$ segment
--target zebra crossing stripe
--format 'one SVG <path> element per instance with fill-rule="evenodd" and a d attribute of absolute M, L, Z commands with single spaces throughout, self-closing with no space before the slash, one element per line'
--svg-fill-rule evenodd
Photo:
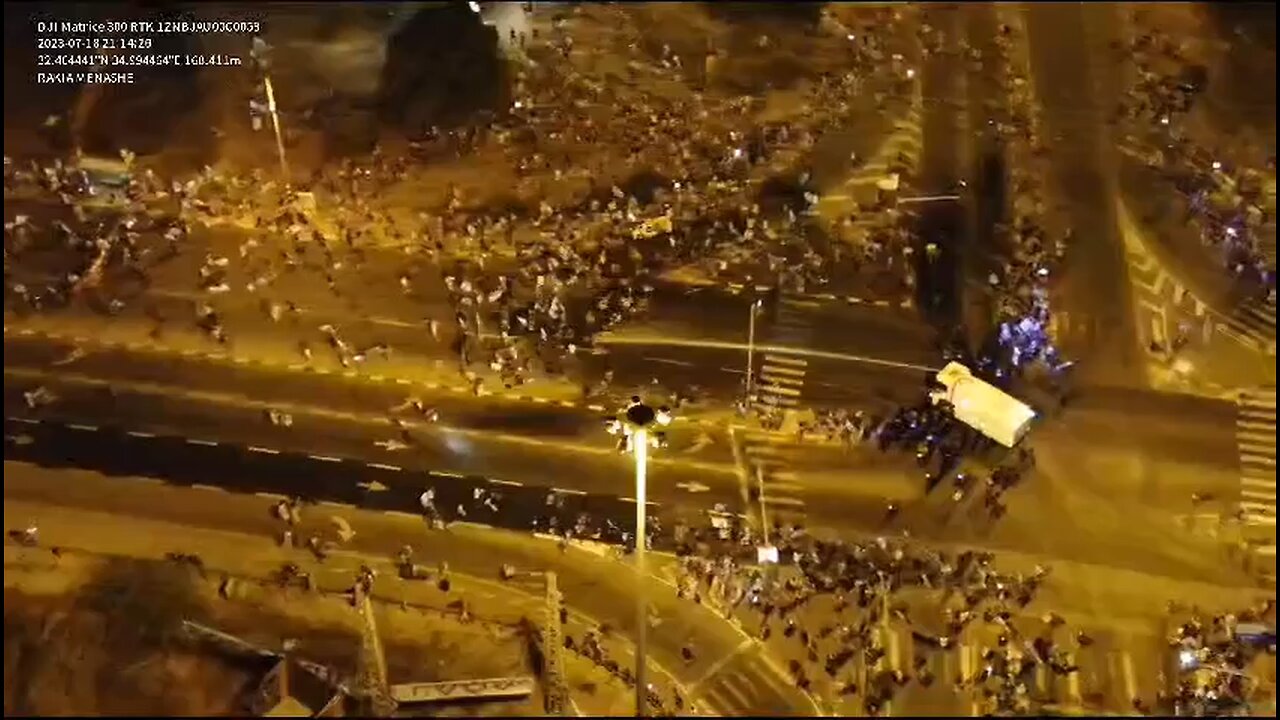
<path fill-rule="evenodd" d="M 763 393 L 769 393 L 786 396 L 797 397 L 801 395 L 801 390 L 797 388 L 784 387 L 780 385 L 770 385 L 766 386 L 762 386 L 758 389 Z"/>
<path fill-rule="evenodd" d="M 790 375 L 802 377 L 807 373 L 804 369 L 793 367 L 789 367 L 778 365 L 774 365 L 766 363 L 762 367 L 762 373 L 773 373 L 785 375 Z"/>
<path fill-rule="evenodd" d="M 1238 506 L 1244 517 L 1245 523 L 1251 525 L 1276 526 L 1275 437 L 1276 413 L 1276 395 L 1274 390 L 1260 388 L 1243 391 L 1238 398 L 1237 437 L 1242 476 Z"/>
<path fill-rule="evenodd" d="M 794 371 L 790 373 L 782 372 L 781 373 L 769 366 L 761 369 L 761 377 L 765 378 L 769 376 L 780 378 L 782 382 L 795 385 L 804 385 L 805 370 Z"/>
<path fill-rule="evenodd" d="M 785 365 L 790 365 L 798 367 L 807 367 L 808 363 L 805 359 L 766 354 L 764 357 L 765 362 L 770 363 L 777 363 Z"/>

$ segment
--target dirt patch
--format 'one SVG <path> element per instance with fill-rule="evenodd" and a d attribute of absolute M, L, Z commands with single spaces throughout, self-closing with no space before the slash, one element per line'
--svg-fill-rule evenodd
<path fill-rule="evenodd" d="M 74 594 L 31 596 L 6 589 L 4 605 L 5 644 L 4 706 L 6 715 L 203 715 L 228 714 L 235 711 L 239 693 L 253 673 L 224 659 L 196 652 L 179 642 L 176 635 L 183 617 L 204 617 L 206 606 L 187 574 L 178 567 L 120 561 L 103 565 Z"/>
<path fill-rule="evenodd" d="M 268 668 L 264 662 L 230 654 L 193 639 L 181 626 L 187 619 L 235 636 L 255 646 L 278 653 L 288 643 L 296 656 L 329 668 L 339 677 L 352 677 L 356 672 L 363 622 L 344 598 L 300 591 L 240 592 L 232 602 L 219 597 L 215 578 L 203 578 L 192 568 L 174 563 L 109 559 L 67 554 L 55 563 L 6 563 L 5 622 L 5 715 L 243 715 L 246 697 Z M 462 623 L 391 606 L 380 606 L 375 611 L 391 683 L 532 675 L 525 639 L 513 629 Z M 412 715 L 483 716 L 537 713 L 540 697 L 520 703 L 481 704 L 407 709 Z"/>

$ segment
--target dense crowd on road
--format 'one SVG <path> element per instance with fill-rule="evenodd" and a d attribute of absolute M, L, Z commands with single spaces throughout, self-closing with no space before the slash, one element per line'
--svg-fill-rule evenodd
<path fill-rule="evenodd" d="M 1237 613 L 1221 613 L 1208 616 L 1192 608 L 1188 611 L 1175 606 L 1170 606 L 1170 619 L 1177 625 L 1167 639 L 1170 651 L 1176 654 L 1175 688 L 1159 699 L 1156 710 L 1181 715 L 1203 716 L 1236 714 L 1252 705 L 1261 689 L 1251 668 L 1256 659 L 1265 654 L 1275 655 L 1275 604 L 1273 599 Z M 1135 702 L 1135 710 L 1149 710 Z"/>
<path fill-rule="evenodd" d="M 1188 127 L 1191 116 L 1206 89 L 1209 71 L 1189 58 L 1183 43 L 1154 28 L 1122 41 L 1116 52 L 1134 66 L 1117 112 L 1130 152 L 1136 153 L 1145 164 L 1163 174 L 1183 197 L 1185 212 L 1179 224 L 1191 226 L 1203 245 L 1213 250 L 1221 264 L 1248 289 L 1275 302 L 1274 247 L 1269 258 L 1262 245 L 1262 235 L 1269 223 L 1274 246 L 1274 194 L 1267 198 L 1268 177 L 1274 193 L 1275 156 L 1253 157 L 1252 165 L 1235 158 L 1240 154 L 1226 152 L 1226 147 L 1210 147 Z M 1229 145 L 1233 140 L 1223 139 L 1218 144 Z"/>
<path fill-rule="evenodd" d="M 1045 147 L 1026 63 L 1026 39 L 1020 24 L 1001 22 L 988 54 L 970 50 L 973 64 L 1000 79 L 1003 92 L 988 110 L 987 131 L 995 133 L 1005 153 L 1006 222 L 997 228 L 998 241 L 1003 245 L 1002 266 L 990 272 L 987 281 L 996 335 L 977 362 L 978 368 L 997 381 L 1039 360 L 1055 370 L 1061 363 L 1051 337 L 1050 293 L 1071 238 L 1070 230 L 1053 227 L 1043 179 L 1048 176 Z"/>
<path fill-rule="evenodd" d="M 19 166 L 4 160 L 5 193 L 35 190 L 59 201 L 67 216 L 42 225 L 25 215 L 5 219 L 5 290 L 35 310 L 57 306 L 102 285 L 106 271 L 129 273 L 145 286 L 149 267 L 177 254 L 207 226 L 237 225 L 245 237 L 235 258 L 208 253 L 192 282 L 208 295 L 191 320 L 216 343 L 233 342 L 217 308 L 220 295 L 249 293 L 263 298 L 264 319 L 278 323 L 299 308 L 270 289 L 280 275 L 304 269 L 319 273 L 338 296 L 338 273 L 376 251 L 396 251 L 439 268 L 439 280 L 407 262 L 396 291 L 417 297 L 439 282 L 454 317 L 422 317 L 423 331 L 449 347 L 479 392 L 489 371 L 508 387 L 567 373 L 595 336 L 645 312 L 655 287 L 672 269 L 696 264 L 713 282 L 754 281 L 803 292 L 822 287 L 843 259 L 885 274 L 908 265 L 915 242 L 905 222 L 885 222 L 850 249 L 809 243 L 806 212 L 815 202 L 805 162 L 823 129 L 854 113 L 868 85 L 898 90 L 904 68 L 871 24 L 849 30 L 849 71 L 814 82 L 807 114 L 749 129 L 734 122 L 759 110 L 750 99 L 723 99 L 698 91 L 675 98 L 653 93 L 638 101 L 584 71 L 570 32 L 559 22 L 526 43 L 532 62 L 517 72 L 510 111 L 477 130 L 424 129 L 424 144 L 462 154 L 495 145 L 520 177 L 507 208 L 485 208 L 454 187 L 443 206 L 396 212 L 378 202 L 414 172 L 410 158 L 375 152 L 366 163 L 348 161 L 288 188 L 273 182 L 260 170 L 241 176 L 210 169 L 179 181 L 138 169 L 113 201 L 74 163 Z M 681 593 L 744 622 L 758 638 L 789 643 L 799 657 L 788 665 L 798 687 L 831 698 L 855 699 L 861 711 L 877 716 L 908 688 L 949 684 L 992 714 L 1035 712 L 1031 678 L 1040 666 L 1065 677 L 1077 670 L 1071 657 L 1091 640 L 1050 614 L 1030 636 L 1015 624 L 1049 576 L 1044 568 L 1028 575 L 999 573 L 990 554 L 926 549 L 903 535 L 861 543 L 818 539 L 798 526 L 774 526 L 769 542 L 785 560 L 781 568 L 762 569 L 749 559 L 766 540 L 723 512 L 713 527 L 665 529 L 654 520 L 647 544 L 674 541 L 685 561 Z M 1005 104 L 989 108 L 988 132 L 996 133 L 1008 156 L 1010 202 L 1000 234 L 1003 262 L 987 279 L 998 331 L 973 365 L 997 380 L 1035 362 L 1062 367 L 1050 334 L 1050 288 L 1071 237 L 1051 226 L 1042 180 L 1044 148 L 1015 27 L 1003 23 L 995 40 L 996 58 L 967 48 L 969 61 L 1001 74 Z M 1177 118 L 1189 107 L 1195 91 L 1156 73 L 1152 56 L 1177 47 L 1146 36 L 1131 47 L 1143 78 L 1127 116 L 1151 125 L 1165 151 L 1159 162 L 1210 168 L 1210 177 L 1180 176 L 1193 215 L 1238 274 L 1257 273 L 1274 298 L 1274 273 L 1260 267 L 1252 232 L 1271 218 L 1258 206 L 1248 173 L 1233 174 L 1177 132 Z M 822 413 L 798 432 L 914 452 L 930 489 L 948 479 L 954 501 L 979 495 L 991 519 L 1004 513 L 1004 495 L 1035 462 L 1029 450 L 1014 453 L 985 478 L 958 470 L 964 456 L 990 443 L 940 409 L 924 403 L 882 416 L 839 410 Z M 564 495 L 553 492 L 529 530 L 562 538 L 634 546 L 638 539 L 613 519 L 567 510 Z M 1215 618 L 1206 629 L 1198 620 L 1183 627 L 1176 642 L 1200 667 L 1239 668 L 1248 658 L 1233 629 L 1246 619 Z M 419 496 L 421 514 L 434 527 L 501 514 L 502 492 L 477 488 L 468 502 L 440 508 L 433 487 Z M 935 678 L 927 658 L 981 634 L 996 638 L 971 677 Z M 25 251 L 48 240 L 84 260 L 39 286 L 20 272 Z M 1192 706 L 1242 694 L 1235 674 L 1216 672 L 1183 683 L 1169 701 Z M 295 499 L 275 506 L 285 540 L 324 560 L 336 545 L 319 534 L 293 538 L 303 503 Z M 664 46 L 649 63 L 633 61 L 629 71 L 683 84 L 692 60 Z M 346 368 L 395 350 L 383 344 L 356 347 L 331 325 L 321 326 L 329 351 Z M 908 670 L 888 666 L 883 630 L 907 626 L 921 652 Z M 603 630 L 569 641 L 571 648 L 628 682 L 635 680 L 602 646 Z M 396 558 L 405 580 L 431 577 L 447 592 L 448 567 L 423 572 L 408 546 Z M 772 196 L 761 188 L 780 164 L 798 176 L 796 197 Z M 362 568 L 352 594 L 367 593 L 375 573 Z M 295 565 L 278 576 L 282 585 L 307 581 Z M 434 420 L 432 408 L 411 399 L 403 408 Z M 576 168 L 578 148 L 608 148 Z M 119 313 L 123 300 L 106 294 L 101 310 Z M 251 279 L 246 287 L 232 287 L 232 265 Z M 587 187 L 564 200 L 562 189 L 579 181 Z M 876 90 L 876 103 L 896 103 L 891 92 Z M 303 344 L 297 351 L 308 362 L 316 350 Z M 888 505 L 885 522 L 894 523 L 899 508 Z M 668 712 L 655 690 L 652 710 Z M 675 696 L 674 713 L 685 711 L 685 698 Z"/>
<path fill-rule="evenodd" d="M 867 542 L 825 541 L 809 536 L 801 527 L 780 528 L 773 541 L 789 566 L 773 570 L 746 564 L 741 553 L 687 555 L 681 593 L 721 609 L 728 616 L 737 618 L 763 641 L 779 637 L 784 644 L 794 644 L 795 658 L 788 665 L 798 687 L 841 703 L 854 700 L 866 715 L 880 715 L 898 695 L 914 686 L 951 685 L 956 693 L 970 693 L 992 713 L 1027 712 L 1032 701 L 1027 687 L 1038 663 L 1045 663 L 1062 675 L 1074 671 L 1068 655 L 1073 640 L 1056 645 L 1048 631 L 1038 643 L 1020 637 L 1009 619 L 1029 605 L 1049 572 L 1041 568 L 1028 577 L 998 573 L 989 554 L 964 551 L 957 554 L 920 548 L 905 538 L 880 538 Z M 930 667 L 929 653 L 946 652 L 977 633 L 982 625 L 1000 638 L 995 647 L 985 652 L 974 677 L 937 678 Z M 886 634 L 895 626 L 908 628 L 919 651 L 910 670 L 895 669 L 886 660 Z M 749 549 L 759 541 L 747 528 L 737 528 L 730 539 Z"/>
<path fill-rule="evenodd" d="M 507 387 L 568 371 L 594 335 L 645 311 L 648 294 L 666 271 L 693 264 L 710 271 L 712 281 L 726 281 L 733 255 L 747 271 L 735 279 L 803 291 L 821 288 L 842 259 L 908 278 L 912 238 L 902 222 L 884 226 L 855 248 L 809 243 L 805 210 L 816 198 L 810 190 L 776 197 L 763 187 L 780 172 L 807 184 L 809 155 L 823 128 L 840 125 L 870 93 L 883 108 L 899 103 L 909 69 L 871 17 L 850 28 L 839 72 L 827 72 L 805 87 L 806 112 L 762 125 L 740 122 L 761 111 L 757 100 L 696 89 L 698 72 L 666 46 L 653 57 L 634 51 L 627 73 L 687 88 L 678 98 L 650 92 L 634 97 L 589 73 L 594 51 L 574 47 L 572 20 L 561 18 L 527 44 L 532 62 L 517 70 L 510 111 L 467 130 L 430 129 L 427 134 L 462 153 L 496 146 L 523 178 L 507 207 L 494 210 L 453 186 L 443 207 L 408 208 L 383 200 L 415 171 L 411 159 L 375 150 L 365 163 L 347 160 L 286 188 L 259 169 L 244 175 L 208 168 L 185 179 L 163 179 L 122 150 L 126 186 L 106 189 L 75 161 L 45 165 L 5 162 L 5 192 L 35 191 L 60 203 L 66 217 L 43 227 L 24 215 L 7 222 L 5 257 L 7 289 L 32 307 L 56 306 L 100 285 L 103 311 L 119 312 L 125 303 L 101 279 L 122 271 L 145 285 L 150 267 L 177 254 L 205 227 L 234 226 L 243 236 L 236 258 L 208 253 L 193 283 L 210 297 L 194 307 L 193 323 L 216 344 L 235 343 L 218 308 L 225 298 L 260 297 L 265 318 L 274 324 L 298 314 L 297 304 L 272 290 L 279 277 L 302 269 L 321 275 L 334 295 L 341 295 L 339 275 L 378 250 L 404 251 L 407 264 L 399 289 L 412 296 L 444 282 L 454 318 L 423 318 L 424 329 L 450 347 L 478 389 L 490 370 Z M 42 287 L 11 274 L 26 247 L 39 245 L 52 234 L 56 246 L 83 260 Z M 297 350 L 308 363 L 316 350 L 329 351 L 346 368 L 394 348 L 352 346 L 330 325 L 324 350 L 301 344 Z M 557 200 L 576 172 L 587 185 Z M 441 268 L 439 280 L 418 268 L 421 260 Z M 250 278 L 245 287 L 233 286 L 233 268 Z M 593 149 L 586 166 L 575 167 L 581 148 Z"/>

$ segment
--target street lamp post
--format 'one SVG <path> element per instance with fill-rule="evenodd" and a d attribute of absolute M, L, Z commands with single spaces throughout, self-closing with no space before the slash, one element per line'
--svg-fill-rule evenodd
<path fill-rule="evenodd" d="M 753 368 L 755 337 L 756 318 L 759 310 L 762 305 L 762 301 L 758 299 L 751 304 L 749 312 L 748 341 L 747 346 L 746 373 L 745 392 L 746 390 L 746 402 L 750 404 L 753 388 Z"/>
<path fill-rule="evenodd" d="M 270 75 L 264 75 L 264 81 L 265 91 L 268 104 L 268 109 L 271 116 L 280 166 L 286 183 L 289 179 L 289 170 L 284 147 L 280 120 L 273 86 Z"/>
<path fill-rule="evenodd" d="M 267 104 L 267 111 L 271 118 L 278 158 L 285 184 L 289 182 L 289 169 L 283 139 L 282 129 L 273 85 L 270 73 L 270 46 L 260 38 L 254 37 L 252 43 L 251 56 L 262 75 L 265 97 Z"/>
<path fill-rule="evenodd" d="M 642 403 L 638 396 L 633 396 L 622 418 L 612 418 L 606 426 L 612 434 L 620 435 L 619 448 L 623 451 L 629 450 L 634 457 L 636 516 L 635 545 L 635 565 L 637 576 L 636 609 L 637 628 L 636 633 L 635 693 L 636 717 L 645 717 L 648 702 L 648 685 L 646 680 L 648 607 L 646 587 L 647 567 L 647 462 L 650 447 L 660 447 L 665 439 L 663 433 L 653 427 L 667 425 L 672 420 L 666 407 L 654 409 Z"/>

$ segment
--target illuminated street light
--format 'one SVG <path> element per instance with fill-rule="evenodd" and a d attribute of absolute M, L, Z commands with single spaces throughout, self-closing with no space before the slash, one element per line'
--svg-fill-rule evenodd
<path fill-rule="evenodd" d="M 283 176 L 287 182 L 290 175 L 283 142 L 281 126 L 271 77 L 267 74 L 264 78 L 264 82 L 268 104 L 268 110 L 271 115 L 279 160 Z"/>
<path fill-rule="evenodd" d="M 633 396 L 622 417 L 614 417 L 607 421 L 606 428 L 610 433 L 619 436 L 618 450 L 632 453 L 635 465 L 635 500 L 636 504 L 635 565 L 637 573 L 637 621 L 635 683 L 636 717 L 646 717 L 648 689 L 646 679 L 646 657 L 648 609 L 646 586 L 647 532 L 647 465 L 649 449 L 662 447 L 665 443 L 665 433 L 654 428 L 668 425 L 672 419 L 667 407 L 652 408 L 642 403 L 638 396 Z"/>
<path fill-rule="evenodd" d="M 755 331 L 756 317 L 760 308 L 762 307 L 762 299 L 757 299 L 752 304 L 749 311 L 749 318 L 745 386 L 746 402 L 750 404 L 753 388 L 753 365 L 755 338 Z"/>
<path fill-rule="evenodd" d="M 281 123 L 273 85 L 269 70 L 270 65 L 269 56 L 271 48 L 262 38 L 254 37 L 252 45 L 251 56 L 262 73 L 267 105 L 266 109 L 271 117 L 279 161 L 282 173 L 287 183 L 290 175 L 283 142 Z"/>

